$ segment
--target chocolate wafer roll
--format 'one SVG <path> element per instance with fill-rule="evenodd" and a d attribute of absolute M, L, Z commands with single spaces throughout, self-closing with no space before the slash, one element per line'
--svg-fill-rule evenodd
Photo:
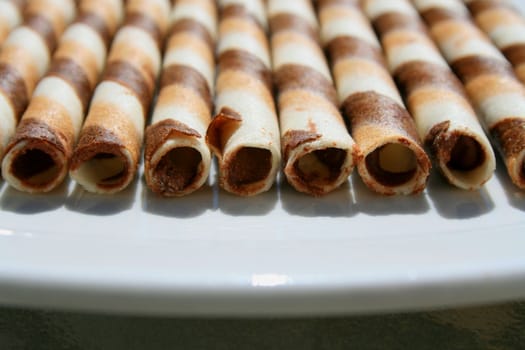
<path fill-rule="evenodd" d="M 211 153 L 205 141 L 205 133 L 211 119 L 215 64 L 214 59 L 214 48 L 217 18 L 215 0 L 179 0 L 173 9 L 171 17 L 173 21 L 169 31 L 163 65 L 159 96 L 154 111 L 151 124 L 146 131 L 145 144 L 145 177 L 148 187 L 153 191 L 165 196 L 180 196 L 188 194 L 200 188 L 208 177 L 211 160 Z"/>
<path fill-rule="evenodd" d="M 0 0 L 0 46 L 11 31 L 16 27 L 22 23 L 24 6 L 26 5 L 26 0 Z"/>
<path fill-rule="evenodd" d="M 495 160 L 494 153 L 460 82 L 452 72 L 432 41 L 418 14 L 407 2 L 397 1 L 398 6 L 394 8 L 381 6 L 381 1 L 368 0 L 364 4 L 380 38 L 385 52 L 391 74 L 395 77 L 408 108 L 415 120 L 420 138 L 424 141 L 431 151 L 440 171 L 450 183 L 460 188 L 471 190 L 479 188 L 492 176 L 495 168 Z"/>
<path fill-rule="evenodd" d="M 264 8 L 262 0 L 234 1 L 219 1 L 220 13 L 219 36 L 217 48 L 218 62 L 218 74 L 215 87 L 216 91 L 215 108 L 216 114 L 207 131 L 206 140 L 219 162 L 219 183 L 222 188 L 234 194 L 246 196 L 255 195 L 270 189 L 275 180 L 280 164 L 280 145 L 278 124 L 272 91 L 271 68 L 268 42 L 266 37 Z"/>
<path fill-rule="evenodd" d="M 413 119 L 407 111 L 385 64 L 381 48 L 366 18 L 361 12 L 356 1 L 325 1 L 318 2 L 319 17 L 322 29 L 322 41 L 329 55 L 343 113 L 349 121 L 352 133 L 364 156 L 358 164 L 358 170 L 365 184 L 374 191 L 387 195 L 420 193 L 425 188 L 430 168 L 430 162 L 421 145 Z"/>
<path fill-rule="evenodd" d="M 92 94 L 105 64 L 107 51 L 112 37 L 123 16 L 123 7 L 122 0 L 85 0 L 80 3 L 78 15 L 74 23 L 64 32 L 52 61 L 50 70 L 38 84 L 29 105 L 24 114 L 11 141 L 8 145 L 2 165 L 2 174 L 8 183 L 19 190 L 30 192 L 47 192 L 58 186 L 64 179 L 68 172 L 70 159 Z"/>
<path fill-rule="evenodd" d="M 170 2 L 166 0 L 129 0 L 126 4 L 125 23 L 116 34 L 112 44 L 102 81 L 96 88 L 87 117 L 71 160 L 70 175 L 87 191 L 99 193 L 114 193 L 127 187 L 134 178 L 138 166 L 146 118 L 148 114 L 161 64 L 161 49 L 168 24 L 168 18 L 170 11 Z"/>
<path fill-rule="evenodd" d="M 335 189 L 346 181 L 360 155 L 358 148 L 348 132 L 337 105 L 337 97 L 328 66 L 319 42 L 318 33 L 318 24 L 311 3 L 305 0 L 289 1 L 270 0 L 267 4 L 270 22 L 274 77 L 278 92 L 278 104 L 280 119 L 282 149 L 284 160 L 284 172 L 288 181 L 296 190 L 313 195 L 323 195 Z"/>
<path fill-rule="evenodd" d="M 449 64 L 462 81 L 473 105 L 483 119 L 487 130 L 491 133 L 500 149 L 512 181 L 521 188 L 525 188 L 525 88 L 518 80 L 514 74 L 510 64 L 499 51 L 471 20 L 467 10 L 461 1 L 449 0 L 445 2 L 439 2 L 428 0 L 418 0 L 414 2 L 420 14 L 430 28 L 432 36 Z"/>
<path fill-rule="evenodd" d="M 511 63 L 513 65 L 516 76 L 520 79 L 522 83 L 525 83 L 525 18 L 509 3 L 501 0 L 497 1 L 493 0 L 465 0 L 469 9 L 477 24 L 491 39 L 494 43 Z"/>
<path fill-rule="evenodd" d="M 24 23 L 12 31 L 4 42 L 0 55 L 0 155 L 4 155 L 4 148 L 13 134 L 18 121 L 27 106 L 36 84 L 49 68 L 51 56 L 55 49 L 57 41 L 67 25 L 73 20 L 76 10 L 74 0 L 34 0 L 26 6 Z"/>

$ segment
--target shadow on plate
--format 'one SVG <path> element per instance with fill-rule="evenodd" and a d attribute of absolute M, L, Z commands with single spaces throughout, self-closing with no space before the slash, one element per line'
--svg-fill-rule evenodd
<path fill-rule="evenodd" d="M 232 194 L 222 189 L 217 185 L 218 179 L 214 187 L 216 200 L 215 207 L 217 207 L 225 214 L 233 216 L 263 216 L 269 213 L 274 209 L 278 199 L 279 183 L 278 181 L 266 192 L 254 196 L 244 197 Z"/>
<path fill-rule="evenodd" d="M 62 207 L 66 202 L 70 180 L 66 179 L 62 184 L 51 192 L 38 194 L 32 194 L 19 191 L 10 186 L 9 186 L 2 181 L 2 185 L 5 189 L 0 200 L 0 208 L 3 210 L 19 214 L 24 214 L 28 215 L 51 211 Z"/>
<path fill-rule="evenodd" d="M 369 215 L 378 216 L 382 216 L 396 214 L 423 214 L 429 211 L 430 207 L 426 198 L 423 194 L 403 196 L 387 196 L 376 193 L 368 188 L 357 174 L 356 172 L 351 177 L 352 187 L 354 191 L 355 205 L 356 211 L 365 213 Z"/>
<path fill-rule="evenodd" d="M 214 208 L 213 202 L 214 194 L 214 188 L 207 183 L 204 184 L 203 187 L 192 193 L 183 197 L 163 197 L 153 192 L 147 188 L 144 179 L 142 179 L 143 183 L 142 190 L 142 209 L 146 212 L 156 215 L 168 217 L 185 218 L 192 218 L 200 216 L 208 210 L 213 210 Z"/>
<path fill-rule="evenodd" d="M 427 192 L 438 214 L 443 217 L 449 219 L 466 219 L 479 217 L 488 213 L 494 209 L 494 204 L 490 196 L 485 187 L 475 191 L 469 191 L 460 189 L 450 184 L 437 172 L 433 172 L 430 177 Z"/>
<path fill-rule="evenodd" d="M 280 196 L 283 208 L 288 214 L 305 217 L 350 217 L 356 214 L 355 208 L 353 206 L 352 196 L 350 186 L 348 180 L 337 189 L 321 197 L 314 197 L 297 191 L 285 180 L 283 175 L 283 179 L 280 185 Z"/>
<path fill-rule="evenodd" d="M 525 191 L 518 188 L 511 180 L 507 172 L 507 170 L 503 162 L 499 162 L 498 165 L 499 171 L 496 171 L 496 175 L 506 195 L 508 203 L 513 207 L 521 211 L 525 211 Z"/>
<path fill-rule="evenodd" d="M 90 215 L 106 216 L 116 214 L 127 210 L 131 208 L 135 200 L 135 196 L 137 189 L 137 179 L 135 179 L 127 188 L 120 192 L 106 195 L 104 194 L 95 194 L 84 190 L 80 185 L 76 184 L 73 191 L 66 201 L 66 208 L 72 211 Z"/>

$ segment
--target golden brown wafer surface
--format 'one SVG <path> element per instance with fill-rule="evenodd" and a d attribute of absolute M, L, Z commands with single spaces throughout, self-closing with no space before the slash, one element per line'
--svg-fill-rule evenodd
<path fill-rule="evenodd" d="M 510 3 L 503 1 L 475 0 L 470 0 L 465 2 L 473 17 L 477 25 L 489 36 L 492 41 L 512 64 L 516 75 L 525 84 L 525 19 Z"/>
<path fill-rule="evenodd" d="M 267 26 L 263 0 L 250 0 L 245 2 L 235 1 L 219 1 L 220 13 L 219 34 L 217 46 L 218 72 L 215 88 L 215 115 L 206 133 L 206 141 L 218 159 L 219 167 L 219 182 L 221 187 L 231 193 L 244 196 L 255 195 L 270 189 L 275 181 L 280 163 L 280 145 L 278 124 L 272 91 L 271 66 L 269 47 L 265 29 Z"/>
<path fill-rule="evenodd" d="M 416 12 L 407 2 L 398 1 L 391 7 L 379 0 L 369 0 L 364 2 L 364 7 L 378 34 L 385 52 L 389 69 L 394 77 L 409 111 L 414 117 L 420 138 L 428 145 L 438 168 L 451 184 L 464 189 L 477 189 L 491 177 L 495 167 L 495 160 L 492 148 L 483 130 L 460 82 L 454 75 L 432 41 L 427 30 Z M 425 18 L 432 22 L 450 16 L 450 12 L 437 9 L 427 13 Z M 464 12 L 457 15 L 464 16 Z"/>
<path fill-rule="evenodd" d="M 46 76 L 39 82 L 29 105 L 24 114 L 13 138 L 7 147 L 2 169 L 4 178 L 17 189 L 29 192 L 46 192 L 52 190 L 61 183 L 67 174 L 70 160 L 75 142 L 78 135 L 95 86 L 104 67 L 109 41 L 114 33 L 122 17 L 123 5 L 121 0 L 91 0 L 80 2 L 77 19 L 63 34 Z"/>
<path fill-rule="evenodd" d="M 270 23 L 274 78 L 276 87 L 281 129 L 281 139 L 284 162 L 284 173 L 288 181 L 296 190 L 313 195 L 322 195 L 334 190 L 346 181 L 360 155 L 359 150 L 350 136 L 338 109 L 338 98 L 325 57 L 320 45 L 319 30 L 314 11 L 309 1 L 296 1 L 290 2 L 268 1 L 268 14 Z"/>
<path fill-rule="evenodd" d="M 25 14 L 23 23 L 9 33 L 2 45 L 2 49 L 0 53 L 0 155 L 4 155 L 4 148 L 14 132 L 17 123 L 28 104 L 37 83 L 47 71 L 58 40 L 65 28 L 73 20 L 76 10 L 74 0 L 65 0 L 60 3 L 50 0 L 35 0 L 28 3 L 25 7 Z"/>
<path fill-rule="evenodd" d="M 461 1 L 447 1 L 447 3 L 439 4 L 425 0 L 417 0 L 414 4 L 422 17 L 427 21 L 433 38 L 440 48 L 445 58 L 463 83 L 470 99 L 499 148 L 504 159 L 509 174 L 513 182 L 520 188 L 525 188 L 525 147 L 525 130 L 522 126 L 525 119 L 525 88 L 518 80 L 514 74 L 511 65 L 481 30 L 477 27 L 469 16 L 468 10 Z M 482 12 L 483 8 L 491 3 L 479 3 L 470 7 L 474 14 Z M 429 13 L 441 12 L 441 16 L 430 17 Z"/>
<path fill-rule="evenodd" d="M 329 1 L 320 3 L 318 7 L 318 15 L 321 25 L 322 40 L 330 59 L 333 74 L 335 79 L 342 111 L 350 126 L 351 133 L 364 156 L 358 163 L 358 171 L 365 184 L 374 191 L 387 195 L 420 193 L 425 187 L 430 167 L 429 160 L 421 146 L 414 121 L 406 109 L 386 66 L 381 48 L 368 21 L 355 2 L 337 2 Z M 390 27 L 399 23 L 385 23 L 381 27 Z"/>
<path fill-rule="evenodd" d="M 152 101 L 161 63 L 161 49 L 167 29 L 170 4 L 167 0 L 148 1 L 144 0 L 131 0 L 126 3 L 126 14 L 124 23 L 115 36 L 112 44 L 104 74 L 96 89 L 87 118 L 83 127 L 71 161 L 70 174 L 86 190 L 99 193 L 111 193 L 119 191 L 128 186 L 135 176 L 138 166 L 145 124 Z"/>
<path fill-rule="evenodd" d="M 217 17 L 217 10 L 215 2 L 210 0 L 185 0 L 177 2 L 172 11 L 170 28 L 168 33 L 158 99 L 153 113 L 152 122 L 146 132 L 144 162 L 146 183 L 151 190 L 165 196 L 180 196 L 188 194 L 200 188 L 207 179 L 211 163 L 211 153 L 205 141 L 206 130 L 210 122 L 213 105 L 213 93 L 215 66 L 214 56 L 215 32 Z"/>

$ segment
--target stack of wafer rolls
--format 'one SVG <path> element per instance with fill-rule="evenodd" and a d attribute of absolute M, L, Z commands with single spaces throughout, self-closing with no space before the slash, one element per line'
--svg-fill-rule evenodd
<path fill-rule="evenodd" d="M 0 0 L 0 46 L 11 31 L 21 23 L 23 19 L 23 11 L 27 1 L 25 0 Z"/>
<path fill-rule="evenodd" d="M 477 24 L 491 39 L 494 43 L 511 63 L 514 68 L 516 76 L 520 79 L 522 83 L 525 83 L 525 19 L 509 3 L 504 1 L 484 0 L 465 0 L 469 9 Z"/>
<path fill-rule="evenodd" d="M 79 140 L 72 157 L 69 174 L 87 191 L 98 193 L 113 193 L 124 189 L 131 183 L 137 171 L 142 143 L 146 118 L 148 114 L 161 64 L 161 50 L 165 33 L 167 29 L 171 3 L 167 0 L 129 0 L 126 4 L 125 23 L 116 34 L 112 44 L 104 74 L 100 83 L 96 88 L 86 120 L 80 134 Z"/>
<path fill-rule="evenodd" d="M 358 164 L 358 170 L 365 184 L 374 191 L 385 195 L 414 194 L 423 191 L 426 186 L 430 168 L 430 161 L 421 144 L 414 121 L 406 109 L 386 66 L 380 46 L 367 20 L 356 1 L 326 0 L 318 2 L 318 9 L 321 26 L 322 41 L 329 56 L 342 110 L 350 125 L 352 134 L 364 156 Z"/>
<path fill-rule="evenodd" d="M 219 1 L 220 12 L 219 36 L 217 45 L 218 65 L 218 74 L 215 87 L 216 91 L 215 106 L 216 114 L 209 126 L 206 136 L 207 143 L 218 159 L 219 167 L 219 184 L 225 191 L 244 196 L 255 195 L 270 189 L 275 180 L 280 164 L 280 144 L 278 123 L 272 91 L 271 67 L 268 43 L 265 30 L 266 25 L 263 0 L 233 1 Z"/>
<path fill-rule="evenodd" d="M 47 71 L 58 40 L 65 28 L 74 18 L 76 11 L 74 0 L 34 0 L 25 7 L 25 19 L 22 25 L 12 31 L 4 42 L 0 54 L 0 155 L 4 155 L 4 148 L 13 134 L 18 121 L 27 106 L 37 82 Z"/>
<path fill-rule="evenodd" d="M 74 23 L 64 32 L 52 61 L 50 70 L 38 84 L 31 100 L 17 128 L 14 136 L 6 148 L 6 154 L 2 163 L 2 174 L 8 183 L 19 190 L 30 192 L 47 192 L 57 187 L 64 179 L 68 173 L 70 159 L 91 97 L 105 64 L 107 51 L 111 40 L 123 16 L 123 7 L 122 0 L 85 0 L 80 3 L 78 15 Z"/>
<path fill-rule="evenodd" d="M 381 40 L 391 73 L 396 80 L 409 110 L 416 122 L 420 138 L 428 145 L 440 171 L 450 183 L 460 188 L 471 190 L 478 188 L 491 178 L 495 168 L 495 158 L 494 153 L 460 82 L 448 66 L 429 36 L 427 31 L 418 14 L 409 3 L 403 0 L 394 2 L 395 8 L 384 1 L 366 0 L 364 6 Z"/>
<path fill-rule="evenodd" d="M 444 2 L 438 2 L 430 0 L 415 0 L 414 4 L 429 27 L 433 38 L 440 48 L 447 61 L 463 83 L 472 103 L 484 121 L 486 128 L 494 138 L 502 154 L 509 174 L 513 182 L 520 188 L 525 188 L 525 88 L 514 75 L 511 65 L 499 51 L 472 21 L 467 10 L 461 1 L 451 0 Z"/>
<path fill-rule="evenodd" d="M 337 96 L 326 60 L 319 41 L 317 20 L 310 2 L 305 0 L 289 1 L 269 0 L 267 4 L 271 31 L 271 44 L 273 56 L 273 67 L 280 119 L 282 149 L 284 161 L 284 172 L 288 181 L 296 190 L 313 195 L 323 195 L 335 189 L 346 181 L 360 155 L 358 148 L 348 132 L 338 108 Z"/>
<path fill-rule="evenodd" d="M 144 161 L 146 183 L 151 190 L 165 196 L 180 196 L 188 194 L 200 188 L 208 177 L 211 160 L 211 153 L 205 141 L 205 134 L 211 118 L 213 103 L 214 70 L 215 66 L 214 56 L 217 15 L 216 6 L 214 0 L 179 0 L 172 11 L 170 28 L 168 32 L 158 99 L 153 113 L 152 122 L 146 131 Z"/>

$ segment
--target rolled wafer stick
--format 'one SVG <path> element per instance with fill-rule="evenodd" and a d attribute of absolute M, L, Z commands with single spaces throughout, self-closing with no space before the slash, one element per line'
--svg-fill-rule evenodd
<path fill-rule="evenodd" d="M 112 37 L 121 21 L 123 14 L 122 0 L 85 0 L 80 3 L 78 15 L 74 23 L 64 32 L 52 61 L 50 70 L 38 84 L 28 107 L 22 117 L 14 136 L 6 148 L 6 154 L 2 163 L 2 174 L 8 183 L 19 190 L 29 192 L 48 192 L 61 184 L 69 171 L 69 161 L 94 89 L 105 64 L 107 51 Z"/>
<path fill-rule="evenodd" d="M 452 72 L 434 44 L 415 10 L 404 1 L 396 1 L 397 6 L 393 8 L 383 5 L 384 1 L 368 0 L 364 4 L 383 46 L 391 73 L 395 78 L 410 112 L 414 116 L 420 137 L 429 147 L 440 171 L 450 183 L 460 188 L 470 190 L 477 189 L 490 179 L 495 169 L 495 158 L 494 153 L 460 82 Z"/>
<path fill-rule="evenodd" d="M 71 160 L 70 175 L 87 191 L 98 193 L 114 193 L 127 187 L 135 176 L 139 160 L 146 118 L 148 114 L 161 64 L 161 49 L 168 24 L 168 18 L 171 3 L 167 0 L 131 0 L 126 3 L 126 13 L 124 25 L 119 29 L 113 41 L 102 80 L 96 88 L 87 117 Z"/>
<path fill-rule="evenodd" d="M 323 195 L 337 188 L 346 181 L 360 155 L 358 148 L 348 132 L 338 108 L 337 96 L 326 60 L 320 45 L 318 35 L 318 25 L 314 11 L 308 0 L 287 1 L 271 0 L 267 2 L 271 31 L 271 44 L 273 55 L 273 70 L 277 88 L 280 119 L 282 150 L 285 164 L 284 172 L 289 183 L 298 191 L 314 195 Z"/>
<path fill-rule="evenodd" d="M 471 20 L 467 10 L 461 1 L 449 0 L 442 2 L 427 0 L 418 0 L 413 3 L 429 27 L 433 38 L 451 67 L 462 81 L 470 99 L 478 113 L 483 119 L 487 129 L 493 137 L 500 150 L 512 181 L 520 188 L 525 188 L 525 88 L 518 80 L 514 74 L 510 64 L 499 51 Z"/>
<path fill-rule="evenodd" d="M 513 65 L 516 76 L 520 79 L 522 83 L 525 83 L 525 19 L 510 3 L 500 0 L 465 0 L 469 9 L 477 24 L 491 39 L 494 43 L 511 63 Z"/>
<path fill-rule="evenodd" d="M 49 68 L 51 56 L 55 49 L 58 39 L 66 27 L 74 18 L 76 11 L 74 0 L 34 0 L 25 7 L 25 19 L 22 25 L 12 31 L 4 42 L 0 54 L 0 155 L 4 155 L 4 148 L 13 134 L 18 121 L 28 104 L 36 84 Z"/>
<path fill-rule="evenodd" d="M 425 188 L 430 168 L 430 161 L 421 145 L 414 121 L 406 109 L 386 66 L 380 46 L 367 20 L 356 1 L 318 1 L 319 18 L 321 25 L 322 40 L 330 59 L 344 115 L 350 122 L 352 134 L 365 157 L 358 163 L 358 170 L 365 184 L 374 191 L 387 195 L 420 193 Z"/>
<path fill-rule="evenodd" d="M 23 17 L 23 11 L 27 1 L 25 0 L 0 0 L 0 46 L 11 31 L 16 27 L 22 23 Z"/>
<path fill-rule="evenodd" d="M 165 196 L 180 196 L 188 194 L 200 188 L 208 177 L 211 161 L 211 153 L 205 141 L 205 134 L 210 121 L 213 105 L 212 95 L 213 91 L 215 62 L 214 57 L 217 9 L 214 0 L 179 0 L 172 11 L 172 21 L 167 40 L 158 100 L 154 110 L 151 124 L 147 129 L 145 139 L 145 177 L 148 187 L 153 191 Z"/>
<path fill-rule="evenodd" d="M 261 0 L 236 1 L 219 1 L 220 11 L 219 37 L 217 46 L 218 64 L 218 74 L 215 87 L 216 91 L 216 115 L 210 124 L 206 136 L 207 143 L 219 160 L 219 182 L 221 187 L 227 191 L 239 195 L 246 196 L 255 195 L 270 189 L 275 180 L 280 164 L 280 144 L 278 124 L 272 91 L 271 68 L 268 42 L 266 36 L 264 7 Z"/>

